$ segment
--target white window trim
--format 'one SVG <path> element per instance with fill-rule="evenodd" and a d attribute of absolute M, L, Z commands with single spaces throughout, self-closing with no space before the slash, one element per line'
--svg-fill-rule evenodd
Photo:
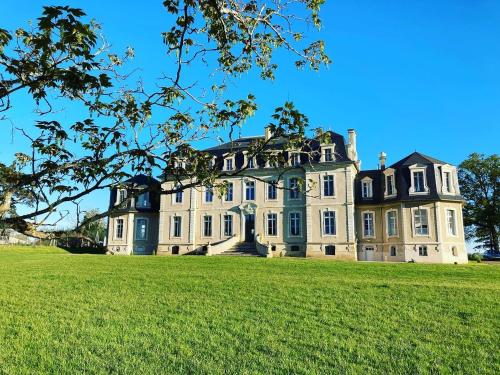
<path fill-rule="evenodd" d="M 292 211 L 288 212 L 288 237 L 291 238 L 302 238 L 303 236 L 303 216 L 301 211 Z M 295 214 L 295 213 L 299 214 L 299 228 L 300 234 L 298 235 L 292 235 L 291 232 L 291 214 Z"/>
<path fill-rule="evenodd" d="M 320 219 L 321 233 L 321 237 L 334 238 L 338 237 L 338 214 L 337 209 L 327 208 L 320 211 Z M 334 212 L 335 214 L 335 234 L 326 234 L 325 232 L 324 217 L 325 212 Z"/>
<path fill-rule="evenodd" d="M 274 211 L 267 211 L 265 214 L 265 230 L 264 232 L 266 237 L 275 238 L 279 237 L 280 235 L 279 216 L 280 216 L 278 212 Z M 269 235 L 268 232 L 268 215 L 271 214 L 275 214 L 276 216 L 276 235 Z"/>
<path fill-rule="evenodd" d="M 245 202 L 255 202 L 257 199 L 257 185 L 256 180 L 248 178 L 245 178 L 241 181 L 243 181 L 242 186 L 242 201 Z M 252 200 L 248 200 L 246 197 L 246 186 L 248 182 L 253 182 L 254 184 L 254 199 Z"/>
<path fill-rule="evenodd" d="M 227 153 L 223 154 L 223 171 L 227 171 L 229 172 L 234 171 L 236 170 L 235 159 L 235 154 L 230 153 Z M 232 169 L 227 169 L 227 160 L 231 160 L 232 162 Z"/>
<path fill-rule="evenodd" d="M 301 165 L 301 152 L 299 151 L 291 151 L 287 154 L 289 155 L 288 160 L 289 158 L 288 163 L 290 167 L 300 167 Z M 299 163 L 295 165 L 293 161 L 295 156 L 298 156 L 299 160 Z"/>
<path fill-rule="evenodd" d="M 300 183 L 299 179 L 301 179 L 297 176 L 290 176 L 287 180 L 287 200 L 290 201 L 299 201 L 303 198 L 300 196 L 303 194 L 302 193 L 300 189 Z M 298 197 L 296 198 L 291 198 L 291 194 L 290 193 L 292 192 L 291 185 L 291 180 L 293 179 L 297 179 Z"/>
<path fill-rule="evenodd" d="M 114 223 L 114 237 L 112 237 L 116 240 L 123 240 L 125 236 L 124 237 L 125 231 L 125 220 L 122 218 L 115 218 Z M 120 237 L 117 236 L 118 220 L 122 220 L 122 236 Z"/>
<path fill-rule="evenodd" d="M 229 238 L 233 236 L 234 236 L 235 232 L 234 230 L 235 228 L 235 222 L 234 217 L 236 216 L 232 213 L 227 211 L 225 212 L 223 212 L 221 216 L 221 237 L 224 238 Z M 230 216 L 231 218 L 231 235 L 226 235 L 225 232 L 225 216 Z M 213 226 L 213 222 L 212 221 L 212 226 Z M 212 233 L 213 231 L 213 227 L 212 228 Z"/>
<path fill-rule="evenodd" d="M 426 174 L 427 167 L 420 167 L 415 164 L 411 166 L 409 166 L 410 174 L 410 182 L 409 195 L 427 195 L 429 194 L 429 190 L 427 178 L 427 172 Z M 424 186 L 424 191 L 422 192 L 417 192 L 415 191 L 414 180 L 414 173 L 417 172 L 423 172 Z"/>
<path fill-rule="evenodd" d="M 457 195 L 456 188 L 456 168 L 450 165 L 442 165 L 441 168 L 441 193 L 445 195 Z M 445 189 L 445 175 L 446 173 L 450 173 L 450 182 L 449 191 Z"/>
<path fill-rule="evenodd" d="M 335 143 L 331 143 L 333 144 L 321 144 L 321 162 L 334 162 L 336 161 L 335 152 Z M 331 161 L 327 161 L 325 157 L 325 150 L 327 150 L 327 149 L 331 150 L 332 158 L 332 160 Z"/>
<path fill-rule="evenodd" d="M 118 188 L 117 191 L 117 193 L 115 201 L 115 205 L 118 205 L 123 202 L 120 199 L 120 192 L 123 191 L 125 192 L 124 197 L 124 201 L 128 200 L 127 199 L 127 189 L 122 188 Z"/>
<path fill-rule="evenodd" d="M 412 207 L 411 210 L 411 219 L 413 236 L 416 237 L 426 237 L 430 238 L 432 236 L 432 232 L 431 230 L 432 228 L 430 214 L 430 209 L 427 207 Z M 427 218 L 428 234 L 417 234 L 416 232 L 415 217 L 415 211 L 417 211 L 418 210 L 426 210 L 427 212 Z"/>
<path fill-rule="evenodd" d="M 203 196 L 203 203 L 208 205 L 212 205 L 213 204 L 215 199 L 215 195 L 213 187 L 212 188 L 212 201 L 207 201 L 206 198 L 207 188 L 209 187 L 203 186 L 202 192 Z"/>
<path fill-rule="evenodd" d="M 182 202 L 176 202 L 176 198 L 177 192 L 174 192 L 172 195 L 172 205 L 181 205 L 183 204 L 185 199 L 184 194 L 185 190 L 182 190 Z M 172 186 L 173 189 L 177 189 L 179 186 L 183 186 L 181 184 L 177 184 Z"/>
<path fill-rule="evenodd" d="M 320 178 L 320 194 L 321 198 L 330 199 L 336 199 L 337 197 L 337 181 L 336 174 L 331 172 L 330 173 L 326 173 L 321 175 Z M 324 194 L 324 181 L 326 176 L 333 176 L 333 187 L 334 193 L 332 196 L 328 196 Z"/>
<path fill-rule="evenodd" d="M 364 199 L 373 199 L 373 179 L 369 177 L 364 177 L 361 181 L 361 198 Z M 369 189 L 369 193 L 371 193 L 367 196 L 364 196 L 364 188 L 363 184 L 366 183 L 368 183 Z"/>
<path fill-rule="evenodd" d="M 223 202 L 234 202 L 234 190 L 235 192 L 234 186 L 234 182 L 232 181 L 227 181 L 226 180 L 228 187 L 230 183 L 232 186 L 232 200 L 228 200 L 226 199 L 227 193 L 227 189 L 223 196 L 222 199 Z"/>
<path fill-rule="evenodd" d="M 361 212 L 361 230 L 362 238 L 366 238 L 367 239 L 372 238 L 376 238 L 376 216 L 375 211 L 371 210 L 365 210 Z M 367 213 L 371 213 L 373 216 L 373 235 L 365 235 L 364 220 L 364 214 Z"/>
<path fill-rule="evenodd" d="M 396 181 L 396 175 L 395 170 L 391 168 L 388 168 L 384 170 L 384 181 L 385 187 L 384 194 L 384 198 L 393 198 L 397 196 Z M 387 178 L 392 175 L 392 184 L 393 194 L 389 195 L 388 192 Z"/>
<path fill-rule="evenodd" d="M 275 168 L 273 169 L 279 168 L 279 165 L 275 166 L 273 166 L 271 165 L 269 160 L 266 160 L 265 163 L 265 168 Z M 268 151 L 269 154 L 270 152 L 270 154 L 275 156 L 279 154 L 276 152 Z"/>
<path fill-rule="evenodd" d="M 214 232 L 214 215 L 204 214 L 202 214 L 201 217 L 201 223 L 200 230 L 202 239 L 203 238 L 213 238 Z M 205 230 L 204 221 L 205 217 L 211 217 L 211 234 L 210 236 L 206 236 L 205 234 Z"/>
<path fill-rule="evenodd" d="M 386 234 L 387 238 L 392 238 L 399 237 L 399 219 L 398 210 L 396 209 L 390 209 L 388 210 L 387 210 L 385 215 L 386 217 Z M 395 212 L 396 216 L 395 215 L 396 223 L 396 234 L 392 235 L 389 234 L 389 213 L 391 212 Z"/>
<path fill-rule="evenodd" d="M 257 161 L 256 156 L 249 158 L 249 152 L 247 151 L 243 151 L 244 159 L 244 163 L 243 168 L 252 169 L 258 169 Z M 252 159 L 253 161 L 253 165 L 255 166 L 251 167 L 249 165 L 249 160 Z"/>
<path fill-rule="evenodd" d="M 265 201 L 275 202 L 279 200 L 279 189 L 280 191 L 279 184 L 279 180 L 275 180 L 271 178 L 272 179 L 266 180 L 265 187 Z M 274 199 L 270 199 L 268 194 L 269 190 L 269 184 L 270 186 L 272 181 L 276 181 L 275 190 L 276 188 L 276 198 Z"/>
<path fill-rule="evenodd" d="M 450 208 L 446 207 L 445 210 L 445 220 L 447 231 L 448 236 L 453 237 L 458 237 L 457 215 L 457 210 L 453 208 Z M 448 211 L 453 211 L 454 213 L 454 222 L 455 234 L 452 234 L 450 231 L 448 220 Z"/>
<path fill-rule="evenodd" d="M 171 238 L 182 238 L 183 232 L 183 219 L 182 215 L 176 214 L 174 214 L 171 218 Z M 180 235 L 179 236 L 175 236 L 175 217 L 180 217 L 181 219 L 180 231 Z"/>
<path fill-rule="evenodd" d="M 149 236 L 148 237 L 149 227 L 149 218 L 145 217 L 136 217 L 134 221 L 134 239 L 140 241 L 147 241 Z M 137 237 L 137 222 L 139 219 L 143 219 L 146 220 L 146 235 L 144 239 L 138 238 Z"/>

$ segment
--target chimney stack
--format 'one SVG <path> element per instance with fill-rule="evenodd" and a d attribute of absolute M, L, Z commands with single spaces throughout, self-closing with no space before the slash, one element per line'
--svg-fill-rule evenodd
<path fill-rule="evenodd" d="M 354 161 L 358 161 L 356 143 L 356 131 L 353 129 L 348 129 L 348 145 L 347 149 L 348 155 L 349 158 Z"/>
<path fill-rule="evenodd" d="M 273 135 L 271 130 L 269 126 L 268 126 L 266 127 L 265 128 L 265 139 L 266 141 L 270 139 L 272 136 Z"/>
<path fill-rule="evenodd" d="M 385 170 L 385 168 L 387 156 L 385 152 L 380 152 L 379 157 L 379 166 L 381 170 Z"/>

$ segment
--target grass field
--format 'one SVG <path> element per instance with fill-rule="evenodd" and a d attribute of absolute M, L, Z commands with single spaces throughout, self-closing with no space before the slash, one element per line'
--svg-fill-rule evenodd
<path fill-rule="evenodd" d="M 223 257 L 129 257 L 89 255 L 72 255 L 55 248 L 5 248 L 0 248 L 0 373 L 175 373 L 357 373 L 464 373 L 500 374 L 500 267 L 495 265 L 441 265 L 354 263 L 298 259 L 233 258 Z"/>

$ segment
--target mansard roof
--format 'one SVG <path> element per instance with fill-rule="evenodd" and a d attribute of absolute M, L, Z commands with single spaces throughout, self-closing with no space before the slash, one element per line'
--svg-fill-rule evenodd
<path fill-rule="evenodd" d="M 152 177 L 143 174 L 139 174 L 129 179 L 124 182 L 124 185 L 135 186 L 133 187 L 150 186 L 155 184 L 159 184 L 159 181 Z"/>
<path fill-rule="evenodd" d="M 413 153 L 393 164 L 386 169 L 369 170 L 361 171 L 357 174 L 355 184 L 355 200 L 356 204 L 374 204 L 389 203 L 397 201 L 433 201 L 445 199 L 450 200 L 464 200 L 460 195 L 443 195 L 438 189 L 438 184 L 436 180 L 435 167 L 439 167 L 450 164 L 418 152 Z M 421 167 L 426 167 L 426 179 L 429 190 L 429 194 L 421 195 L 410 195 L 409 191 L 411 184 L 411 174 L 410 167 L 415 165 Z M 393 169 L 395 174 L 395 185 L 397 193 L 395 197 L 389 198 L 384 197 L 386 180 L 385 173 L 388 169 Z M 362 198 L 361 180 L 368 177 L 372 179 L 373 194 L 372 198 Z"/>

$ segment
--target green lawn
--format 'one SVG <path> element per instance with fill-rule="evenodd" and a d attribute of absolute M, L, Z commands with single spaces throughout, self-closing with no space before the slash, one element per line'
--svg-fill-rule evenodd
<path fill-rule="evenodd" d="M 500 373 L 500 358 L 498 348 L 500 341 L 500 267 L 495 265 L 439 265 L 355 263 L 298 259 L 236 258 L 220 257 L 130 257 L 69 254 L 60 249 L 2 247 L 0 251 L 0 373 L 14 374 L 23 373 L 202 373 L 398 373 L 405 374 L 428 373 Z"/>

